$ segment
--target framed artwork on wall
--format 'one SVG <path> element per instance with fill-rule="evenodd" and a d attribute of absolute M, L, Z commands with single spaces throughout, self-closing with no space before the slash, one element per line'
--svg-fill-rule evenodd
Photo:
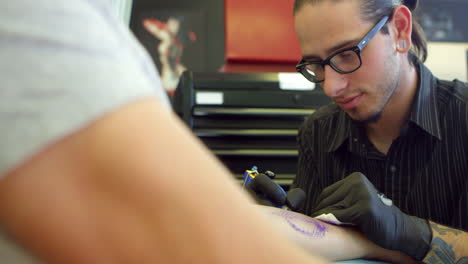
<path fill-rule="evenodd" d="M 177 86 L 181 74 L 188 69 L 193 71 L 197 71 L 204 68 L 204 63 L 206 55 L 205 50 L 205 29 L 203 13 L 186 10 L 168 9 L 166 10 L 156 9 L 154 10 L 146 10 L 138 14 L 134 14 L 134 18 L 136 22 L 133 30 L 136 36 L 147 50 L 153 59 L 159 72 L 164 89 L 172 96 Z"/>

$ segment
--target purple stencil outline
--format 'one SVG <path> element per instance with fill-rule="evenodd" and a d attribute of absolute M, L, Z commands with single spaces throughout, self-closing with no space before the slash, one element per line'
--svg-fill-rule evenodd
<path fill-rule="evenodd" d="M 274 215 L 277 215 L 283 217 L 293 229 L 305 235 L 310 237 L 319 238 L 324 237 L 325 233 L 327 232 L 327 228 L 324 224 L 319 221 L 299 214 L 296 214 L 283 210 L 279 212 L 273 212 Z M 304 229 L 297 226 L 294 222 L 295 221 L 301 221 L 308 224 L 313 224 L 315 227 L 313 231 L 307 230 Z"/>

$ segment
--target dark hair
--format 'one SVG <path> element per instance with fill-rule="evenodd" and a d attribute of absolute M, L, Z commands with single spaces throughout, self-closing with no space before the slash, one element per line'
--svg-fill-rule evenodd
<path fill-rule="evenodd" d="M 376 23 L 383 17 L 387 15 L 391 16 L 394 8 L 399 5 L 404 4 L 414 13 L 418 6 L 418 0 L 361 0 L 361 13 L 364 19 Z M 427 43 L 425 35 L 422 28 L 414 16 L 412 26 L 413 30 L 411 35 L 412 47 L 408 54 L 408 58 L 411 64 L 415 65 L 419 60 L 423 62 L 427 59 Z M 295 15 L 305 4 L 314 4 L 326 1 L 332 1 L 337 2 L 349 0 L 295 0 L 293 11 Z M 382 33 L 387 34 L 389 33 L 387 25 L 382 28 Z"/>

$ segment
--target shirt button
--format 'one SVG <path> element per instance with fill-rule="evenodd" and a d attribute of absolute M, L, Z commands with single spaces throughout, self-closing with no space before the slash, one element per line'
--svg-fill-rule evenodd
<path fill-rule="evenodd" d="M 392 173 L 396 172 L 397 169 L 396 166 L 392 165 L 390 166 L 390 170 Z"/>
<path fill-rule="evenodd" d="M 354 138 L 354 142 L 357 142 L 359 140 L 356 138 Z"/>

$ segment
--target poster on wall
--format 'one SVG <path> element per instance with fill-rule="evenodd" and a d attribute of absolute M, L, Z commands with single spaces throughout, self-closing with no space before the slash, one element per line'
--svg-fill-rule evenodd
<path fill-rule="evenodd" d="M 148 10 L 134 16 L 135 21 L 134 32 L 136 36 L 151 55 L 159 72 L 163 87 L 171 97 L 172 96 L 178 84 L 180 76 L 185 70 L 200 71 L 205 68 L 205 46 L 203 42 L 205 34 L 204 19 L 202 13 L 182 10 L 158 10 Z"/>
<path fill-rule="evenodd" d="M 434 0 L 430 1 L 421 1 L 419 10 L 416 14 L 417 19 L 423 28 L 428 41 L 441 42 L 468 42 L 468 23 L 466 23 L 466 13 L 468 9 L 468 1 L 463 0 L 443 1 L 437 1 Z"/>

